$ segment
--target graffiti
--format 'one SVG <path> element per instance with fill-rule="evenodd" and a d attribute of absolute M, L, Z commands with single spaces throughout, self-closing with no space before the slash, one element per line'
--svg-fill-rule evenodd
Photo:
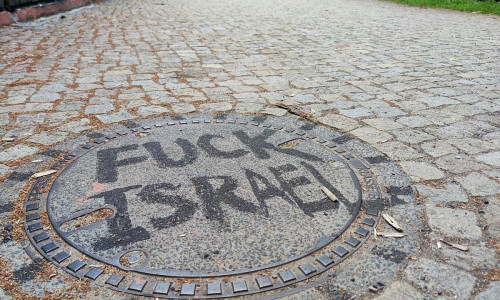
<path fill-rule="evenodd" d="M 183 183 L 163 182 L 146 185 L 133 185 L 98 193 L 90 198 L 103 198 L 105 203 L 116 207 L 116 213 L 106 221 L 111 235 L 103 237 L 94 244 L 96 250 L 105 250 L 118 246 L 126 246 L 136 242 L 149 239 L 151 234 L 143 227 L 134 227 L 130 218 L 127 202 L 133 197 L 145 204 L 164 205 L 170 208 L 165 216 L 148 216 L 150 225 L 157 231 L 174 227 L 191 220 L 197 211 L 201 211 L 206 219 L 226 230 L 229 226 L 226 208 L 245 214 L 257 214 L 269 218 L 269 201 L 282 201 L 297 208 L 309 217 L 314 217 L 314 213 L 340 209 L 338 205 L 343 204 L 350 213 L 356 203 L 351 203 L 343 194 L 330 183 L 312 163 L 323 162 L 320 157 L 291 148 L 281 149 L 266 140 L 275 132 L 266 130 L 252 138 L 242 130 L 231 132 L 240 144 L 228 151 L 219 149 L 214 142 L 225 138 L 219 135 L 206 134 L 199 137 L 195 143 L 179 137 L 170 146 L 182 151 L 173 158 L 172 151 L 158 142 L 148 142 L 141 145 L 135 144 L 101 150 L 97 152 L 97 178 L 100 183 L 117 183 L 120 168 L 138 164 L 149 160 L 161 170 L 182 168 L 195 163 L 203 151 L 210 157 L 221 159 L 234 159 L 253 154 L 257 160 L 269 160 L 273 151 L 296 159 L 287 161 L 280 165 L 267 166 L 261 170 L 256 170 L 249 167 L 241 167 L 241 172 L 244 176 L 219 175 L 213 176 L 193 176 Z M 314 201 L 303 200 L 298 189 L 311 184 L 326 187 L 335 194 L 339 201 L 335 203 L 323 195 Z M 250 186 L 251 194 L 242 195 L 236 191 L 243 185 Z M 142 147 L 148 155 L 135 154 Z M 125 155 L 129 158 L 119 160 L 119 155 Z M 192 194 L 186 193 L 189 189 L 193 190 Z"/>

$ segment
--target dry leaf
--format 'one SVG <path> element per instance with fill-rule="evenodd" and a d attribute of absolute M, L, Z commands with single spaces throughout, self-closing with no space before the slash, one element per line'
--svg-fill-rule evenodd
<path fill-rule="evenodd" d="M 49 175 L 57 172 L 57 170 L 50 170 L 46 171 L 40 172 L 34 174 L 34 175 L 30 176 L 33 178 L 37 178 Z"/>
<path fill-rule="evenodd" d="M 322 186 L 321 188 L 324 193 L 328 196 L 328 198 L 334 202 L 337 202 L 338 200 L 336 196 L 328 189 L 326 187 Z"/>
<path fill-rule="evenodd" d="M 394 228 L 398 231 L 402 232 L 403 230 L 398 224 L 394 218 L 387 214 L 382 214 L 382 216 L 387 222 L 388 223 Z"/>
<path fill-rule="evenodd" d="M 454 248 L 458 249 L 462 251 L 467 251 L 470 249 L 466 246 L 461 245 L 446 241 L 442 239 L 440 239 L 440 241 Z"/>

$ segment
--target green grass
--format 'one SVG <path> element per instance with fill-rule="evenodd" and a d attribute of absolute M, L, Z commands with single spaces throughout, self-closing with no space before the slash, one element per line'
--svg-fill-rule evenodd
<path fill-rule="evenodd" d="M 495 0 L 487 0 L 483 1 L 473 0 L 385 0 L 398 3 L 421 7 L 440 8 L 450 9 L 454 10 L 470 12 L 475 12 L 485 14 L 491 14 L 500 15 L 500 2 L 495 2 Z"/>

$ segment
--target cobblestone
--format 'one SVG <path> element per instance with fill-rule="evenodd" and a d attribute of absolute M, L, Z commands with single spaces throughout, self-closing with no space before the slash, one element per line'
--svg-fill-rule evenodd
<path fill-rule="evenodd" d="M 346 117 L 339 115 L 330 114 L 330 115 L 324 117 L 318 118 L 318 121 L 323 124 L 343 131 L 349 131 L 359 127 L 360 126 L 358 122 Z"/>
<path fill-rule="evenodd" d="M 474 241 L 470 253 L 457 253 L 454 249 L 443 248 L 442 253 L 430 259 L 423 257 L 433 249 L 424 247 L 421 255 L 406 268 L 407 278 L 399 278 L 385 289 L 379 299 L 416 299 L 442 297 L 473 298 L 472 290 L 476 277 L 484 279 L 477 269 L 486 266 L 492 269 L 490 239 L 500 239 L 499 204 L 500 102 L 500 40 L 493 38 L 500 23 L 498 17 L 410 7 L 372 0 L 250 1 L 203 1 L 157 0 L 145 5 L 136 0 L 94 1 L 94 6 L 67 14 L 64 20 L 58 16 L 41 19 L 27 24 L 0 28 L 0 136 L 15 137 L 15 144 L 5 143 L 0 144 L 0 177 L 12 172 L 20 161 L 68 138 L 83 135 L 89 130 L 156 114 L 188 114 L 193 112 L 238 113 L 289 117 L 285 109 L 274 107 L 277 103 L 296 106 L 319 123 L 345 133 L 375 147 L 391 160 L 397 161 L 412 178 L 412 184 L 425 204 L 427 215 L 422 216 L 435 231 L 428 236 L 435 240 L 443 235 Z M 478 300 L 498 293 L 493 284 L 485 289 L 478 284 Z M 332 298 L 318 289 L 304 292 L 303 297 Z M 20 284 L 34 296 L 33 280 Z M 377 152 L 373 164 L 386 160 Z M 371 298 L 364 293 L 357 298 Z M 459 260 L 446 260 L 454 256 Z"/>
<path fill-rule="evenodd" d="M 102 122 L 106 124 L 116 123 L 119 122 L 136 118 L 136 117 L 127 112 L 123 110 L 116 113 L 108 115 L 97 115 L 96 117 Z"/>
<path fill-rule="evenodd" d="M 192 104 L 186 103 L 181 103 L 177 104 L 173 104 L 172 106 L 172 110 L 176 113 L 179 114 L 183 114 L 190 113 L 196 111 L 196 109 Z"/>
<path fill-rule="evenodd" d="M 284 109 L 280 108 L 264 108 L 266 109 L 262 110 L 262 113 L 275 116 L 283 116 L 288 112 Z"/>
<path fill-rule="evenodd" d="M 476 172 L 473 172 L 466 176 L 457 179 L 468 192 L 473 196 L 483 196 L 494 195 L 500 193 L 500 185 L 496 182 L 483 175 Z"/>
<path fill-rule="evenodd" d="M 426 162 L 405 161 L 407 162 L 399 162 L 404 171 L 410 175 L 415 181 L 424 180 L 434 180 L 443 178 L 445 175 L 443 172 L 431 164 Z"/>
<path fill-rule="evenodd" d="M 492 153 L 488 153 L 476 156 L 476 159 L 482 162 L 495 167 L 500 167 L 500 152 L 490 152 Z"/>
<path fill-rule="evenodd" d="M 437 204 L 444 204 L 448 202 L 464 202 L 464 203 L 469 201 L 467 195 L 459 185 L 450 183 L 444 185 L 444 188 L 436 188 L 430 187 L 423 185 L 417 185 L 415 186 L 419 192 L 419 196 L 425 198 L 432 203 Z"/>
<path fill-rule="evenodd" d="M 455 237 L 476 240 L 481 238 L 482 234 L 481 230 L 477 225 L 477 219 L 474 213 L 464 210 L 441 207 L 437 207 L 431 204 L 427 205 L 427 212 L 430 226 L 448 237 Z"/>
<path fill-rule="evenodd" d="M 21 159 L 34 154 L 38 151 L 38 148 L 28 146 L 24 145 L 16 145 L 0 152 L 0 161 L 3 162 L 7 162 L 16 160 Z"/>
<path fill-rule="evenodd" d="M 393 138 L 393 137 L 389 134 L 371 127 L 367 126 L 360 128 L 351 131 L 351 134 L 369 143 L 379 143 L 387 141 Z"/>
<path fill-rule="evenodd" d="M 140 106 L 137 112 L 137 113 L 142 116 L 148 116 L 160 114 L 169 112 L 170 111 L 166 108 L 159 106 L 142 106 L 141 108 Z"/>
<path fill-rule="evenodd" d="M 450 293 L 452 298 L 458 295 L 463 299 L 468 299 L 472 292 L 476 280 L 474 276 L 455 267 L 447 265 L 424 258 L 422 258 L 415 261 L 407 268 L 405 272 L 408 279 L 422 290 L 428 293 L 434 294 L 445 292 Z"/>
<path fill-rule="evenodd" d="M 474 299 L 477 300 L 492 300 L 497 298 L 500 293 L 500 281 L 494 281 L 489 284 L 485 290 L 477 295 Z"/>
<path fill-rule="evenodd" d="M 7 166 L 3 164 L 0 164 L 0 177 L 2 177 L 6 175 L 10 170 L 11 169 Z"/>

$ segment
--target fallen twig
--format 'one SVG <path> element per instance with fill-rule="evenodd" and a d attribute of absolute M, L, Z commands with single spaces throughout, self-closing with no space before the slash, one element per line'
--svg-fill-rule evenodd
<path fill-rule="evenodd" d="M 287 105 L 283 103 L 276 103 L 275 106 L 278 107 L 285 109 L 292 114 L 299 116 L 308 120 L 311 120 L 311 115 L 313 114 L 308 114 L 302 111 L 296 107 L 291 105 Z"/>
<path fill-rule="evenodd" d="M 458 249 L 462 251 L 467 251 L 470 249 L 466 246 L 461 245 L 446 241 L 442 239 L 440 239 L 440 241 L 454 248 Z"/>
<path fill-rule="evenodd" d="M 388 223 L 394 228 L 398 231 L 402 232 L 403 230 L 399 225 L 394 218 L 389 215 L 384 213 L 382 216 L 387 222 Z"/>
<path fill-rule="evenodd" d="M 33 178 L 37 178 L 49 175 L 57 172 L 57 170 L 50 170 L 46 171 L 40 172 L 34 174 L 34 175 L 30 176 Z"/>
<path fill-rule="evenodd" d="M 386 237 L 397 238 L 401 238 L 405 236 L 405 234 L 401 233 L 395 233 L 381 232 L 377 232 L 378 237 L 379 236 Z"/>

